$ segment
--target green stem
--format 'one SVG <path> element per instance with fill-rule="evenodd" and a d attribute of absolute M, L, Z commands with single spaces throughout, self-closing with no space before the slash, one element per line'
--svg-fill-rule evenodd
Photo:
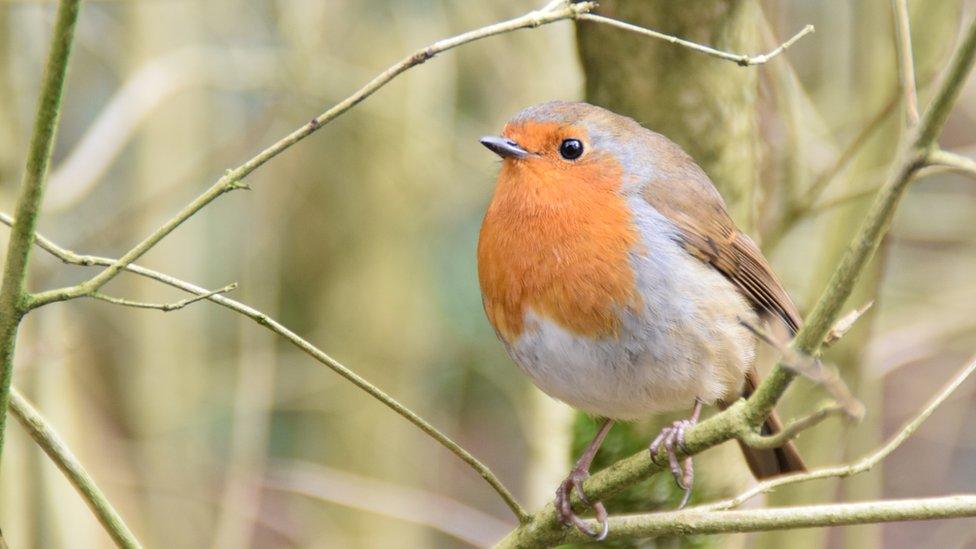
<path fill-rule="evenodd" d="M 62 0 L 59 5 L 51 46 L 46 64 L 25 171 L 16 205 L 16 219 L 10 235 L 0 291 L 0 455 L 3 449 L 7 407 L 9 402 L 16 340 L 19 324 L 27 308 L 26 278 L 32 245 L 59 118 L 66 72 L 79 10 L 79 0 Z"/>
<path fill-rule="evenodd" d="M 11 388 L 9 406 L 12 413 L 28 431 L 32 438 L 54 462 L 80 494 L 114 542 L 119 547 L 128 549 L 141 547 L 138 541 L 84 468 L 70 450 L 45 420 L 15 388 Z"/>

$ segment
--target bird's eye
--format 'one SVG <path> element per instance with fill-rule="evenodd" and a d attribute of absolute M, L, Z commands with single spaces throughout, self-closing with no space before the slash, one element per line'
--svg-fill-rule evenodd
<path fill-rule="evenodd" d="M 562 141 L 559 150 L 560 155 L 567 160 L 574 160 L 579 158 L 583 153 L 584 148 L 582 142 L 577 139 L 567 139 Z"/>

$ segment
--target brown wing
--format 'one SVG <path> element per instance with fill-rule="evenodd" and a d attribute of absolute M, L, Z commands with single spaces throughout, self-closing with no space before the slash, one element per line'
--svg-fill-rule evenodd
<path fill-rule="evenodd" d="M 796 307 L 769 266 L 756 244 L 747 236 L 739 231 L 728 214 L 723 200 L 708 177 L 687 154 L 668 140 L 666 144 L 656 143 L 661 164 L 669 168 L 659 177 L 647 182 L 643 197 L 657 210 L 678 227 L 682 244 L 691 254 L 714 267 L 734 284 L 762 315 L 778 317 L 794 334 L 799 328 L 802 320 Z"/>

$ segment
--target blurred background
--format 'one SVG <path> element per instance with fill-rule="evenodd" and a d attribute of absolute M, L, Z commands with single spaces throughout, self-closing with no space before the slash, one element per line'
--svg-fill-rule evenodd
<path fill-rule="evenodd" d="M 486 39 L 449 52 L 395 80 L 361 105 L 249 176 L 252 191 L 227 194 L 181 227 L 140 263 L 206 287 L 241 284 L 231 296 L 267 313 L 420 413 L 483 460 L 532 509 L 547 502 L 594 423 L 543 395 L 510 362 L 483 315 L 475 270 L 475 242 L 499 162 L 477 143 L 523 106 L 551 99 L 587 99 L 628 115 L 680 142 L 705 167 L 725 195 L 736 220 L 757 238 L 803 311 L 814 302 L 887 170 L 903 127 L 889 2 L 701 0 L 692 4 L 644 0 L 606 0 L 600 12 L 736 52 L 765 52 L 810 22 L 818 29 L 774 62 L 748 69 L 590 23 L 561 23 Z M 206 302 L 166 314 L 80 299 L 30 314 L 21 331 L 14 382 L 52 422 L 148 547 L 458 547 L 490 545 L 515 524 L 506 507 L 474 472 L 403 419 L 252 321 Z M 231 168 L 339 101 L 399 58 L 438 39 L 533 10 L 542 0 L 266 0 L 89 0 L 83 6 L 41 226 L 42 234 L 79 253 L 119 256 Z M 976 183 L 962 174 L 932 173 L 915 183 L 849 309 L 874 299 L 876 306 L 829 355 L 869 412 L 859 426 L 830 420 L 799 438 L 809 465 L 828 465 L 857 458 L 900 428 L 976 349 L 976 223 Z M 968 420 L 976 401 L 971 380 L 881 466 L 859 477 L 782 489 L 767 500 L 772 505 L 976 492 L 976 431 Z M 105 547 L 111 544 L 78 496 L 15 422 L 11 422 L 0 482 L 0 524 L 11 547 Z M 55 4 L 45 0 L 0 0 L 0 209 L 11 212 L 23 166 Z M 976 520 L 956 520 L 644 542 L 640 546 L 751 547 L 976 547 Z M 909 4 L 921 101 L 925 105 L 976 2 L 915 0 Z M 750 481 L 735 452 L 721 447 L 698 458 L 697 501 L 735 492 Z M 946 149 L 976 155 L 976 87 L 966 87 L 941 140 Z M 661 477 L 607 503 L 612 512 L 674 506 L 669 479 Z M 66 285 L 93 274 L 37 253 L 31 270 L 32 290 Z M 175 301 L 185 296 L 154 282 L 122 275 L 105 289 L 113 295 L 144 301 Z M 656 422 L 617 427 L 602 460 L 646 446 Z M 821 390 L 801 382 L 780 408 L 789 417 L 825 399 Z"/>

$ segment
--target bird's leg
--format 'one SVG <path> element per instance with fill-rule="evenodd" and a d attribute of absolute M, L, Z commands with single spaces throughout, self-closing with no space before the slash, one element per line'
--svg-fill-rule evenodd
<path fill-rule="evenodd" d="M 559 486 L 556 492 L 555 507 L 560 520 L 567 525 L 573 524 L 582 532 L 598 541 L 604 540 L 608 532 L 608 517 L 604 505 L 598 501 L 591 503 L 586 496 L 583 490 L 583 481 L 589 477 L 589 470 L 596 454 L 613 424 L 613 419 L 604 419 L 597 433 L 579 458 L 567 477 Z M 582 518 L 572 510 L 571 497 L 574 488 L 578 494 L 582 503 L 593 508 L 601 527 L 599 532 L 592 532 Z"/>
<path fill-rule="evenodd" d="M 685 452 L 684 442 L 685 430 L 698 422 L 703 404 L 702 400 L 696 397 L 692 415 L 687 419 L 675 421 L 671 426 L 665 427 L 649 446 L 651 460 L 655 463 L 659 448 L 663 445 L 668 457 L 670 470 L 679 488 L 683 490 L 684 494 L 678 509 L 683 508 L 689 500 L 694 476 L 693 462 L 692 457 L 688 456 L 679 464 L 676 452 L 676 447 Z"/>

